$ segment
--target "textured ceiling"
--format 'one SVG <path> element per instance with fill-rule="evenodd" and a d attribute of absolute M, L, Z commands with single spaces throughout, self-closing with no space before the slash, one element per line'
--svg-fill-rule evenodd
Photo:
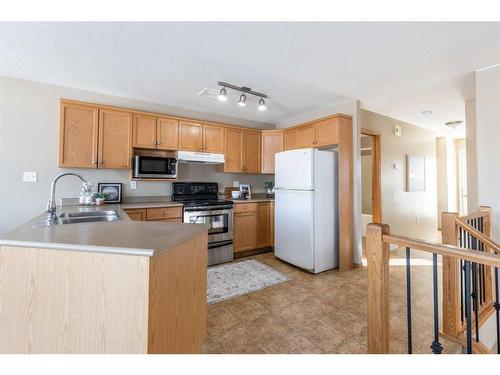
<path fill-rule="evenodd" d="M 350 98 L 360 99 L 364 108 L 422 126 L 442 131 L 444 121 L 464 120 L 464 100 L 473 97 L 473 71 L 500 62 L 500 23 L 179 23 L 0 23 L 0 74 L 141 100 L 264 123 L 280 124 L 302 113 L 344 102 Z M 270 96 L 268 110 L 258 112 L 254 98 L 243 108 L 236 105 L 238 93 L 229 92 L 230 100 L 224 103 L 196 95 L 204 88 L 217 89 L 218 80 L 246 86 Z M 435 116 L 425 117 L 420 113 L 424 110 L 432 110 Z"/>

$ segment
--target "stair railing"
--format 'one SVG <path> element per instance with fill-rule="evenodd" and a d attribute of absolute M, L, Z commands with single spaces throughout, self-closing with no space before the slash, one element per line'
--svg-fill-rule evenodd
<path fill-rule="evenodd" d="M 371 224 L 367 225 L 366 251 L 368 274 L 368 353 L 389 353 L 390 348 L 389 305 L 389 276 L 390 244 L 406 249 L 407 338 L 409 355 L 413 352 L 412 343 L 411 274 L 411 250 L 417 250 L 432 254 L 433 282 L 434 338 L 430 346 L 433 353 L 440 354 L 443 349 L 440 339 L 439 320 L 439 309 L 437 256 L 441 255 L 443 259 L 443 269 L 445 261 L 452 259 L 456 262 L 462 261 L 465 269 L 464 276 L 464 306 L 465 324 L 467 336 L 466 345 L 467 353 L 472 353 L 474 348 L 480 346 L 472 342 L 472 304 L 471 297 L 472 293 L 471 270 L 473 264 L 496 268 L 500 267 L 500 255 L 487 252 L 469 250 L 456 246 L 425 241 L 392 234 L 388 225 L 384 224 Z M 452 288 L 448 285 L 443 285 L 451 290 L 457 290 L 457 284 Z M 450 306 L 445 306 L 447 310 Z"/>
<path fill-rule="evenodd" d="M 491 238 L 491 210 L 487 207 L 481 207 L 480 211 L 459 218 L 456 213 L 442 213 L 442 243 L 453 245 L 472 251 L 495 254 L 500 252 L 499 246 Z M 464 283 L 466 272 L 463 262 L 448 258 L 443 263 L 443 333 L 448 336 L 458 338 L 466 331 L 468 320 L 464 310 L 466 295 Z M 472 263 L 471 268 L 472 288 L 471 292 L 473 315 L 470 319 L 473 324 L 475 342 L 480 343 L 479 328 L 495 311 L 496 315 L 496 330 L 497 342 L 500 342 L 500 306 L 498 284 L 498 268 Z M 500 355 L 500 345 L 497 345 L 497 350 Z M 469 340 L 470 334 L 467 330 L 467 336 Z"/>

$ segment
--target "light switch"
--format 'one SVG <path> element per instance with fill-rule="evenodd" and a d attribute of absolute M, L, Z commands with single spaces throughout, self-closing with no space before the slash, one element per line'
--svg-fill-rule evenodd
<path fill-rule="evenodd" d="M 130 189 L 135 190 L 137 188 L 137 184 L 136 181 L 131 181 L 130 184 Z"/>
<path fill-rule="evenodd" d="M 37 172 L 23 172 L 23 182 L 37 182 Z"/>

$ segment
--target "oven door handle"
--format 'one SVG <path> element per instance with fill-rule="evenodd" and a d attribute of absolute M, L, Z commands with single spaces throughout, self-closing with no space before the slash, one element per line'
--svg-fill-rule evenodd
<path fill-rule="evenodd" d="M 211 249 L 225 246 L 233 244 L 233 240 L 227 240 L 225 241 L 221 241 L 212 243 L 208 243 L 208 249 Z"/>

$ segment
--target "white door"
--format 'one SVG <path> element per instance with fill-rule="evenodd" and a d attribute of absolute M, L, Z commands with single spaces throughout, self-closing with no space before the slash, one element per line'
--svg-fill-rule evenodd
<path fill-rule="evenodd" d="M 313 219 L 314 215 L 313 209 L 314 195 L 314 191 L 278 190 L 275 195 L 275 254 L 278 258 L 297 266 L 309 270 L 314 269 L 314 223 Z"/>
<path fill-rule="evenodd" d="M 313 149 L 298 149 L 277 153 L 275 156 L 275 187 L 278 189 L 283 188 L 288 189 L 311 190 L 313 189 Z"/>

